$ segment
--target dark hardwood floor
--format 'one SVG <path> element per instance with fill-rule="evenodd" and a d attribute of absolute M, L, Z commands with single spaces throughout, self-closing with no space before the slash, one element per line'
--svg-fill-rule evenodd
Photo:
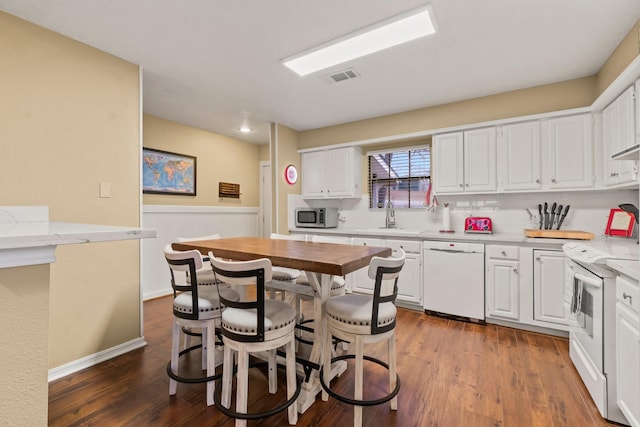
<path fill-rule="evenodd" d="M 569 359 L 567 339 L 496 326 L 461 322 L 401 309 L 398 317 L 397 334 L 398 371 L 402 382 L 397 413 L 390 411 L 388 404 L 364 408 L 364 426 L 517 426 L 614 426 L 602 419 Z M 168 378 L 165 370 L 170 354 L 172 313 L 170 296 L 144 302 L 144 331 L 148 346 L 50 383 L 49 388 L 49 426 L 232 426 L 233 422 L 214 407 L 205 406 L 205 384 L 179 384 L 176 396 L 168 396 Z M 352 407 L 330 399 L 325 403 L 318 397 L 315 404 L 299 417 L 298 426 L 324 426 L 339 427 L 352 425 Z M 284 374 L 280 375 L 280 390 L 275 397 L 268 395 L 258 383 L 266 384 L 261 371 L 253 370 L 250 381 L 250 410 L 258 410 L 284 396 Z M 383 396 L 388 381 L 379 368 L 366 364 L 365 399 Z M 200 354 L 198 350 L 181 358 L 181 370 L 199 373 Z M 250 426 L 287 426 L 286 411 L 266 419 L 248 422 Z M 352 368 L 331 383 L 333 387 L 345 394 L 352 390 Z M 386 360 L 385 347 L 371 344 L 369 350 Z"/>

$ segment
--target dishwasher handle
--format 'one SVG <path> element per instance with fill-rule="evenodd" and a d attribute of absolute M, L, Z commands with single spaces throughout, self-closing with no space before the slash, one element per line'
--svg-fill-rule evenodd
<path fill-rule="evenodd" d="M 479 253 L 478 251 L 472 250 L 464 250 L 450 249 L 430 248 L 426 248 L 426 250 L 436 251 L 440 252 L 451 253 Z"/>

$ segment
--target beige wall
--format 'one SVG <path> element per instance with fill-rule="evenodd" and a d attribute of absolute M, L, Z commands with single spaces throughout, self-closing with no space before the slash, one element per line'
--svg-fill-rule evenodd
<path fill-rule="evenodd" d="M 50 265 L 46 265 L 0 269 L 0 299 L 2 306 L 0 313 L 0 325 L 2 325 L 0 352 L 0 360 L 2 364 L 3 379 L 0 383 L 0 426 L 43 426 L 47 424 L 48 385 L 46 381 L 47 369 L 47 353 L 49 313 L 49 297 Z M 0 27 L 3 20 L 0 15 Z"/>
<path fill-rule="evenodd" d="M 602 66 L 597 75 L 597 94 L 601 94 L 615 79 L 640 53 L 640 20 L 638 20 L 622 41 Z"/>
<path fill-rule="evenodd" d="M 260 148 L 260 153 L 259 160 L 262 161 L 270 161 L 270 144 L 264 144 L 259 146 Z"/>
<path fill-rule="evenodd" d="M 0 12 L 0 80 L 2 87 L 0 106 L 0 199 L 3 205 L 49 205 L 51 220 L 131 226 L 139 226 L 140 211 L 139 98 L 138 67 L 134 65 L 4 13 Z M 51 267 L 50 293 L 49 368 L 56 367 L 133 339 L 140 337 L 139 241 L 128 241 L 59 247 L 56 252 L 57 260 Z M 99 198 L 100 182 L 111 183 L 112 198 Z"/>
<path fill-rule="evenodd" d="M 595 76 L 568 81 L 478 98 L 365 120 L 300 132 L 298 148 L 303 149 L 367 139 L 435 129 L 507 118 L 587 106 L 595 100 Z"/>
<path fill-rule="evenodd" d="M 261 156 L 260 146 L 178 123 L 145 114 L 143 120 L 144 147 L 197 156 L 196 196 L 144 194 L 143 199 L 144 204 L 156 205 L 241 206 L 259 206 L 259 163 Z M 224 182 L 240 184 L 241 199 L 218 198 L 218 182 Z"/>
<path fill-rule="evenodd" d="M 285 169 L 289 164 L 293 164 L 300 173 L 301 167 L 300 155 L 298 152 L 298 138 L 299 132 L 285 126 L 277 124 L 276 136 L 273 140 L 275 141 L 275 148 L 277 151 L 276 164 L 272 165 L 272 172 L 275 176 L 275 181 L 278 189 L 276 199 L 279 214 L 277 218 L 276 227 L 272 230 L 279 233 L 288 234 L 287 209 L 288 211 L 288 194 L 301 194 L 301 189 L 300 178 L 295 184 L 291 185 L 286 182 L 284 173 Z"/>

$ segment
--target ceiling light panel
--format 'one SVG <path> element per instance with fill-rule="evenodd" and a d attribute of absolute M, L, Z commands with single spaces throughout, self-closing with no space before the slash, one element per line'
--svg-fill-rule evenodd
<path fill-rule="evenodd" d="M 349 34 L 329 43 L 319 46 L 308 51 L 283 60 L 283 64 L 298 74 L 302 76 L 357 58 L 435 33 L 435 28 L 432 21 L 429 7 L 423 7 L 365 28 L 355 33 Z"/>

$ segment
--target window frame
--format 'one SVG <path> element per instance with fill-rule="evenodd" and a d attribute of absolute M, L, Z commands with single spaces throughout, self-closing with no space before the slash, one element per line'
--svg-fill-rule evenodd
<path fill-rule="evenodd" d="M 411 189 L 412 183 L 410 181 L 424 179 L 428 180 L 427 187 L 430 183 L 432 170 L 432 144 L 427 143 L 415 146 L 400 147 L 391 149 L 370 150 L 366 152 L 367 160 L 367 187 L 369 194 L 369 210 L 376 210 L 385 209 L 385 203 L 374 205 L 374 200 L 378 200 L 381 196 L 374 197 L 373 193 L 374 189 L 374 182 L 391 181 L 399 180 L 407 183 L 407 188 L 402 190 L 407 192 L 407 202 L 411 205 L 411 193 L 417 191 Z M 385 155 L 389 154 L 413 152 L 427 149 L 429 157 L 429 165 L 428 175 L 421 177 L 420 176 L 403 178 L 386 178 L 373 180 L 371 176 L 371 160 L 373 155 Z M 424 208 L 424 192 L 422 192 L 422 196 L 418 199 L 422 199 L 422 203 L 418 202 L 420 206 L 400 207 L 400 209 L 420 209 Z"/>

